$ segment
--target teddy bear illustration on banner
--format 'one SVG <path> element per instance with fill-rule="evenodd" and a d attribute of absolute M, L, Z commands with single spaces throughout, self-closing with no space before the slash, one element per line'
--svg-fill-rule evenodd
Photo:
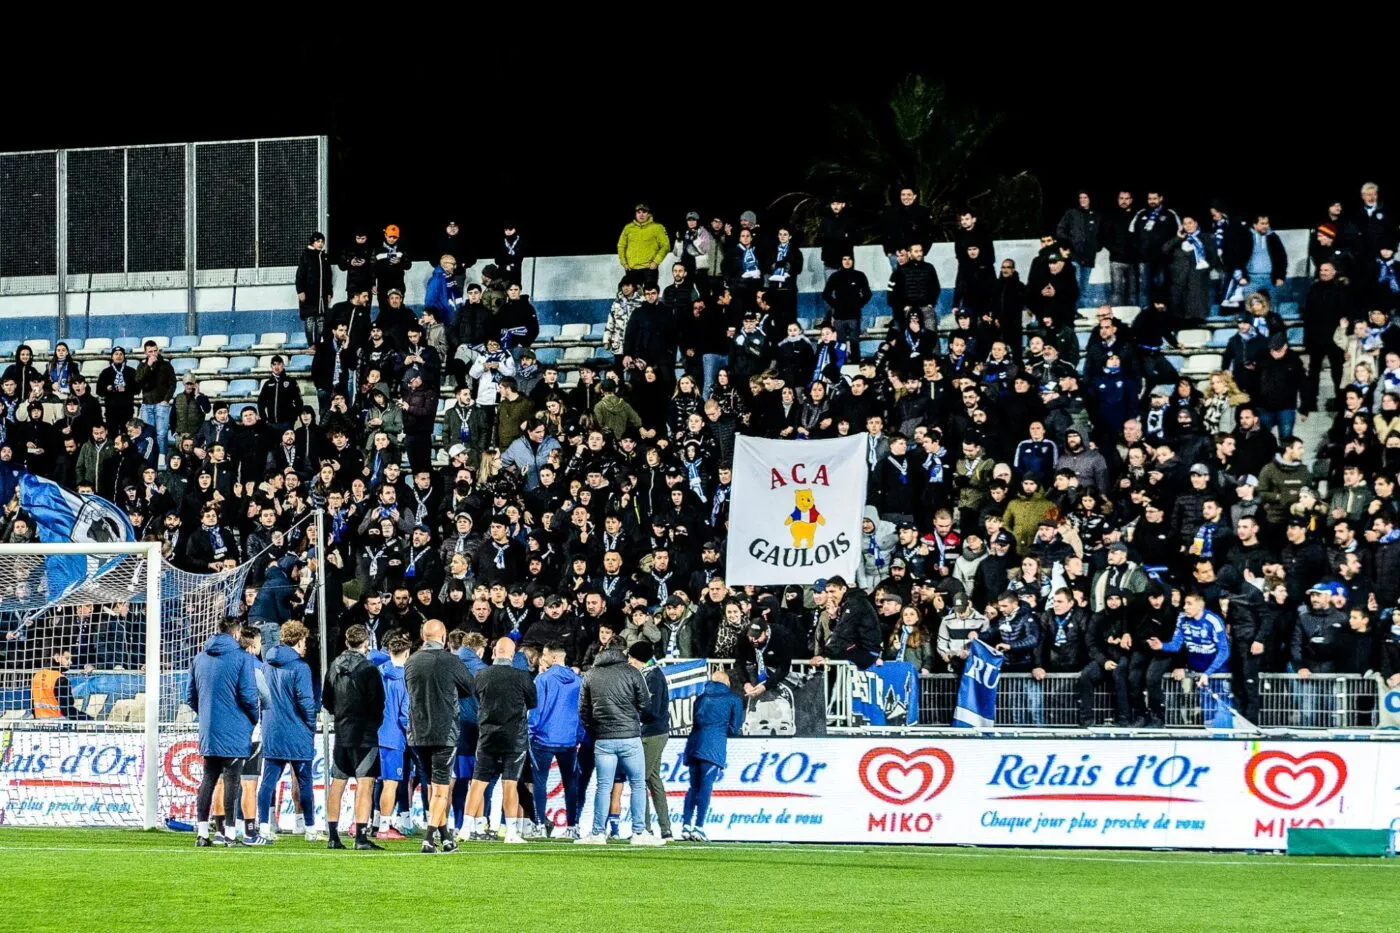
<path fill-rule="evenodd" d="M 793 547 L 800 549 L 813 547 L 817 526 L 826 524 L 826 520 L 815 507 L 814 497 L 811 489 L 797 489 L 795 493 L 796 507 L 784 523 L 789 526 L 793 539 Z"/>

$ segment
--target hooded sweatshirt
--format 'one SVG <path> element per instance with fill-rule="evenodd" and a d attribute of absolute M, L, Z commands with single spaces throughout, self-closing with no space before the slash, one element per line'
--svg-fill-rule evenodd
<path fill-rule="evenodd" d="M 251 752 L 253 728 L 258 724 L 260 702 L 255 675 L 255 660 L 228 633 L 221 633 L 209 639 L 193 663 L 186 702 L 198 713 L 200 755 L 233 758 L 247 757 Z"/>
<path fill-rule="evenodd" d="M 584 739 L 579 714 L 579 698 L 583 679 L 570 668 L 562 664 L 554 664 L 536 678 L 537 706 L 528 713 L 529 733 L 531 743 L 548 748 L 572 748 Z"/>
<path fill-rule="evenodd" d="M 872 589 L 887 576 L 894 546 L 897 542 L 897 533 L 895 524 L 880 519 L 878 509 L 871 504 L 864 508 L 864 518 L 868 519 L 875 525 L 872 533 L 862 533 L 861 545 L 862 549 L 862 557 L 855 581 L 858 587 L 868 590 Z"/>
<path fill-rule="evenodd" d="M 1038 482 L 1034 494 L 1028 495 L 1022 491 L 1013 499 L 1009 500 L 1004 517 L 1004 528 L 1016 538 L 1018 552 L 1023 553 L 1029 546 L 1036 534 L 1040 521 L 1046 518 L 1054 509 L 1053 504 L 1048 500 Z"/>
<path fill-rule="evenodd" d="M 1279 524 L 1288 519 L 1289 509 L 1298 501 L 1300 490 L 1306 486 L 1309 478 L 1309 471 L 1303 462 L 1287 463 L 1280 454 L 1276 454 L 1273 461 L 1260 472 L 1257 493 L 1270 523 Z"/>
<path fill-rule="evenodd" d="M 316 718 L 319 703 L 313 692 L 313 681 L 309 665 L 290 645 L 279 644 L 268 654 L 265 667 L 268 694 L 265 699 L 262 723 L 262 753 L 266 759 L 277 761 L 310 761 L 314 759 Z"/>

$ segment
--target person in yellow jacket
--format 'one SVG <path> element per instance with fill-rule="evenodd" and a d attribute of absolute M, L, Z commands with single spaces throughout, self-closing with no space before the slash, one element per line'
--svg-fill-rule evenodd
<path fill-rule="evenodd" d="M 625 225 L 619 237 L 617 250 L 620 263 L 625 271 L 635 273 L 644 285 L 657 283 L 657 269 L 670 251 L 670 241 L 664 227 L 653 219 L 649 206 L 643 202 L 636 205 L 634 220 Z"/>
<path fill-rule="evenodd" d="M 58 647 L 52 652 L 52 667 L 35 672 L 31 681 L 31 703 L 33 718 L 38 719 L 63 718 L 73 720 L 92 718 L 77 708 L 66 673 L 72 662 L 71 650 L 66 647 Z"/>

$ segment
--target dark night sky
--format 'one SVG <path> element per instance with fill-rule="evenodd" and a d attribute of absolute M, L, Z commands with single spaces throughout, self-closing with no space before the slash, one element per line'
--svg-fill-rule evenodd
<path fill-rule="evenodd" d="M 400 223 L 408 246 L 432 240 L 448 213 L 458 213 L 475 235 L 493 241 L 503 216 L 517 217 L 540 253 L 608 253 L 635 200 L 646 197 L 669 227 L 688 209 L 726 213 L 763 208 L 784 191 L 802 190 L 808 156 L 822 148 L 826 103 L 838 99 L 876 107 L 911 63 L 898 55 L 856 56 L 801 53 L 796 60 L 821 64 L 795 70 L 791 56 L 753 57 L 739 80 L 698 58 L 684 71 L 658 58 L 643 82 L 631 55 L 577 48 L 559 52 L 480 43 L 451 71 L 407 52 L 389 77 L 372 65 L 352 70 L 284 49 L 250 69 L 209 69 L 209 57 L 164 60 L 167 73 L 198 69 L 200 102 L 189 104 L 168 93 L 138 93 L 124 80 L 92 82 L 82 118 L 52 123 L 56 100 L 42 94 L 11 97 L 0 150 L 312 134 L 331 136 L 331 235 L 342 242 L 352 223 Z M 1167 49 L 1148 57 L 1060 49 L 1050 58 L 997 53 L 993 70 L 986 55 L 936 56 L 923 73 L 947 82 L 958 99 L 1008 114 L 992 155 L 1000 168 L 1035 172 L 1043 186 L 1046 221 L 1051 223 L 1084 185 L 1104 208 L 1118 187 L 1161 186 L 1177 209 L 1201 211 L 1213 197 L 1224 197 L 1236 210 L 1267 209 L 1279 228 L 1316 223 L 1327 197 L 1354 198 L 1362 181 L 1388 182 L 1389 134 L 1346 125 L 1359 99 L 1339 96 L 1332 84 L 1317 81 L 1304 57 L 1277 52 L 1278 63 L 1180 67 Z M 1246 91 L 1256 83 L 1269 107 L 1251 108 Z M 1354 87 L 1377 90 L 1367 75 L 1357 75 Z"/>

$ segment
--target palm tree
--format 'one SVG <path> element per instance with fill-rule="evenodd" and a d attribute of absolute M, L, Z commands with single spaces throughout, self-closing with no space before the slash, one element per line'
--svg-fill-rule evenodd
<path fill-rule="evenodd" d="M 885 107 L 872 110 L 846 104 L 832 106 L 830 121 L 831 152 L 812 161 L 807 179 L 816 192 L 842 192 L 848 201 L 875 213 L 890 200 L 895 185 L 912 187 L 939 227 L 951 238 L 959 209 L 972 204 L 994 233 L 1004 237 L 1032 235 L 1040 219 L 1041 199 L 1039 182 L 1025 170 L 1009 177 L 984 168 L 991 138 L 1004 121 L 1002 113 L 989 113 L 951 101 L 946 86 L 911 74 L 898 84 Z M 812 225 L 827 197 L 795 191 L 774 202 L 792 201 L 794 222 L 806 228 Z M 868 239 L 879 234 L 873 221 L 866 232 Z"/>

